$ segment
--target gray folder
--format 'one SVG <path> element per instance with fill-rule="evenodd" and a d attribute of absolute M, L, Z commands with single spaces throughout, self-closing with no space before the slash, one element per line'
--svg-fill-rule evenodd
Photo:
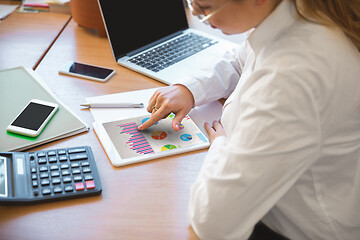
<path fill-rule="evenodd" d="M 34 71 L 20 67 L 15 68 L 0 70 L 0 151 L 22 151 L 48 142 L 74 135 L 75 134 L 89 130 L 88 125 L 84 122 L 62 103 L 43 81 Z M 41 133 L 40 135 L 34 138 L 23 136 L 7 132 L 6 128 L 15 118 L 27 104 L 32 99 L 39 99 L 45 101 L 57 103 L 59 105 L 59 109 Z"/>

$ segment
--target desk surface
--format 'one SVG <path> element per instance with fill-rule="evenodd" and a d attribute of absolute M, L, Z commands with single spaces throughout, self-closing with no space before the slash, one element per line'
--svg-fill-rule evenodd
<path fill-rule="evenodd" d="M 40 62 L 43 56 L 56 38 L 62 29 L 70 19 L 72 17 L 66 14 L 50 13 L 21 13 L 15 12 L 10 15 L 0 22 L 0 69 L 3 69 L 22 65 L 26 67 L 35 69 L 36 65 Z M 8 2 L 0 1 L 3 4 Z"/>
<path fill-rule="evenodd" d="M 102 195 L 94 197 L 26 206 L 0 206 L 0 239 L 173 239 L 197 239 L 189 225 L 187 213 L 190 186 L 195 180 L 207 150 L 197 151 L 119 168 L 112 167 L 94 133 L 91 127 L 90 132 L 85 133 L 44 145 L 32 150 L 37 150 L 85 145 L 91 145 L 96 159 L 103 188 Z M 90 125 L 93 121 L 90 111 L 80 109 L 79 105 L 87 97 L 163 86 L 163 84 L 117 65 L 113 58 L 107 38 L 99 38 L 95 32 L 77 26 L 75 22 L 71 21 L 68 25 L 35 70 L 63 101 L 85 121 Z M 74 60 L 114 68 L 117 72 L 107 83 L 101 83 L 57 74 L 59 67 L 68 60 Z"/>

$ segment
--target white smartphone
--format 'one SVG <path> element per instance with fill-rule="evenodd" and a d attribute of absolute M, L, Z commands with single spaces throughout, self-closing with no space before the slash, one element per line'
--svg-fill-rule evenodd
<path fill-rule="evenodd" d="M 27 136 L 34 137 L 38 136 L 49 121 L 59 108 L 57 104 L 36 99 L 32 99 L 25 107 L 17 116 L 14 121 L 11 122 L 7 128 L 7 131 Z"/>
<path fill-rule="evenodd" d="M 76 62 L 70 61 L 72 62 L 67 62 L 65 65 L 60 68 L 59 73 L 74 76 L 96 81 L 105 82 L 112 76 L 114 75 L 115 71 L 116 70 L 112 69 L 92 65 Z"/>

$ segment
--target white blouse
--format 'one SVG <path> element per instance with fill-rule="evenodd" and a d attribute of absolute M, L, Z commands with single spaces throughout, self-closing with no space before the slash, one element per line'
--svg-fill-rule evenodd
<path fill-rule="evenodd" d="M 202 67 L 195 77 L 184 79 L 184 83 L 194 95 L 196 106 L 224 97 L 228 97 L 223 109 L 222 123 L 228 136 L 216 138 L 210 148 L 196 182 L 192 185 L 189 207 L 189 219 L 194 230 L 201 239 L 247 239 L 251 233 L 255 224 L 260 220 L 276 231 L 291 239 L 360 239 L 360 55 L 357 49 L 340 30 L 308 22 L 299 18 L 292 1 L 284 0 L 249 36 L 240 49 L 227 53 L 215 65 Z"/>

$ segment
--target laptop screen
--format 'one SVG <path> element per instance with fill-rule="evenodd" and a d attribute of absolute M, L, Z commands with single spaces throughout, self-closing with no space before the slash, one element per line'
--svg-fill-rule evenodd
<path fill-rule="evenodd" d="M 142 0 L 138 1 L 132 0 L 121 1 L 109 0 L 98 0 L 100 4 L 102 13 L 116 60 L 126 54 L 167 36 L 188 28 L 188 25 L 182 0 Z"/>

